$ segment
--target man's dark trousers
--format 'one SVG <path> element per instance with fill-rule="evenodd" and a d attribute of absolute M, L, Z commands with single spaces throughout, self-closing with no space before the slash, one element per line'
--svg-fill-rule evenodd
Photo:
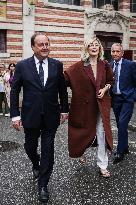
<path fill-rule="evenodd" d="M 28 128 L 24 129 L 25 135 L 25 142 L 24 146 L 25 150 L 33 165 L 33 168 L 39 170 L 40 170 L 40 174 L 38 183 L 39 185 L 39 189 L 42 187 L 47 187 L 53 168 L 54 160 L 54 141 L 56 130 L 57 129 L 46 129 L 46 127 L 44 127 L 42 122 L 41 121 L 41 126 L 38 128 Z M 41 138 L 41 156 L 40 158 L 38 153 L 37 155 L 38 140 L 40 136 Z"/>
<path fill-rule="evenodd" d="M 118 140 L 117 153 L 120 154 L 124 154 L 124 151 L 128 149 L 128 124 L 132 116 L 134 104 L 132 101 L 127 101 L 127 100 L 123 98 L 124 97 L 120 94 L 121 95 L 113 95 L 113 109 L 115 116 L 118 129 Z"/>

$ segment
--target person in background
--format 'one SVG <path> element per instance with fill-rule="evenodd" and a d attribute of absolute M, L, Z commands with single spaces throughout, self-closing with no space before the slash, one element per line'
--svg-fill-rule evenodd
<path fill-rule="evenodd" d="M 5 91 L 4 80 L 4 76 L 6 72 L 6 69 L 4 65 L 2 64 L 0 64 L 0 116 L 4 115 L 4 113 L 7 118 L 9 115 L 9 105 L 8 107 L 7 99 Z M 4 111 L 3 108 L 3 102 L 4 104 Z"/>
<path fill-rule="evenodd" d="M 20 130 L 22 124 L 23 125 L 25 136 L 25 142 L 24 147 L 27 154 L 32 163 L 32 169 L 34 177 L 38 179 L 39 199 L 40 201 L 46 204 L 49 199 L 49 193 L 47 188 L 50 177 L 53 169 L 54 159 L 54 140 L 56 131 L 60 123 L 62 123 L 67 119 L 69 106 L 68 105 L 68 98 L 67 89 L 63 73 L 63 64 L 59 61 L 48 57 L 50 50 L 50 41 L 47 35 L 43 33 L 35 33 L 31 38 L 31 46 L 34 53 L 32 57 L 23 60 L 17 63 L 12 83 L 11 91 L 10 96 L 10 110 L 13 126 L 16 130 Z M 23 99 L 22 104 L 21 115 L 20 117 L 19 102 L 19 94 L 22 87 L 23 87 Z M 41 151 L 39 156 L 37 151 L 38 145 L 38 140 L 41 136 Z"/>
<path fill-rule="evenodd" d="M 10 88 L 12 84 L 12 83 L 15 70 L 15 68 L 16 64 L 14 63 L 9 64 L 9 68 L 8 66 L 10 76 L 9 80 Z"/>
<path fill-rule="evenodd" d="M 113 163 L 116 164 L 123 160 L 125 155 L 129 153 L 128 138 L 128 124 L 131 118 L 133 112 L 136 81 L 136 63 L 132 61 L 124 59 L 123 58 L 123 48 L 121 44 L 119 43 L 114 43 L 111 48 L 111 52 L 112 58 L 111 66 L 112 66 L 115 78 L 115 83 L 112 88 L 111 90 L 112 94 L 112 105 L 116 120 L 118 131 L 118 137 L 117 152 L 115 153 L 115 157 Z"/>
<path fill-rule="evenodd" d="M 102 60 L 103 54 L 103 48 L 99 39 L 95 37 L 89 40 L 85 44 L 83 55 L 81 60 L 70 67 L 64 71 L 65 77 L 67 84 L 71 88 L 72 92 L 72 96 L 70 108 L 69 112 L 68 125 L 68 140 L 69 156 L 73 158 L 80 157 L 80 162 L 84 162 L 87 160 L 83 157 L 82 157 L 87 148 L 94 145 L 97 140 L 97 145 L 98 149 L 97 154 L 97 164 L 99 168 L 100 175 L 104 177 L 110 177 L 110 173 L 107 168 L 108 166 L 108 154 L 107 149 L 112 150 L 112 135 L 110 123 L 110 118 L 111 98 L 109 95 L 109 90 L 114 81 L 113 76 L 112 70 L 109 65 L 106 61 Z"/>
<path fill-rule="evenodd" d="M 15 69 L 15 64 L 14 63 L 10 63 L 8 67 L 7 72 L 5 72 L 5 74 L 3 76 L 4 85 L 5 93 L 8 105 L 9 109 L 10 107 L 10 92 L 13 78 Z M 10 114 L 9 115 L 10 117 Z"/>

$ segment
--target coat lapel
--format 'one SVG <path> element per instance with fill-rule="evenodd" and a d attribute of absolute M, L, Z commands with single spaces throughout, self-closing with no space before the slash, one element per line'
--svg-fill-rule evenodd
<path fill-rule="evenodd" d="M 90 64 L 85 65 L 84 63 L 84 69 L 87 75 L 92 82 L 95 87 L 96 85 L 96 83 L 92 69 Z"/>
<path fill-rule="evenodd" d="M 99 88 L 102 80 L 103 74 L 105 67 L 104 63 L 102 61 L 98 61 L 97 66 L 97 73 L 96 82 L 96 86 Z"/>

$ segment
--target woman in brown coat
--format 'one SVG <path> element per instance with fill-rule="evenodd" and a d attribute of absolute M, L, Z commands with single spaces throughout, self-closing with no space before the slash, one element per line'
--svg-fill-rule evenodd
<path fill-rule="evenodd" d="M 112 70 L 107 62 L 101 59 L 103 55 L 103 49 L 101 44 L 98 38 L 94 37 L 95 38 L 91 39 L 85 44 L 83 56 L 81 61 L 76 63 L 69 68 L 64 71 L 66 80 L 72 91 L 72 96 L 69 114 L 68 131 L 68 143 L 69 153 L 70 157 L 74 158 L 81 157 L 84 153 L 87 148 L 93 145 L 96 140 L 98 149 L 97 156 L 97 164 L 100 169 L 100 174 L 104 177 L 110 177 L 110 173 L 107 169 L 108 163 L 108 158 L 107 149 L 112 150 L 112 135 L 110 123 L 110 118 L 111 98 L 109 95 L 109 90 L 114 81 L 113 76 Z"/>

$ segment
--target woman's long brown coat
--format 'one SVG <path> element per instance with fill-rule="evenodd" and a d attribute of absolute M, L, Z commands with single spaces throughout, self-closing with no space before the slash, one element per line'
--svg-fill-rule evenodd
<path fill-rule="evenodd" d="M 69 68 L 64 72 L 66 80 L 70 87 L 72 91 L 72 96 L 69 114 L 68 131 L 68 140 L 69 156 L 74 158 L 82 156 L 84 152 L 93 142 L 95 138 L 96 134 L 96 129 L 97 115 L 100 110 L 102 118 L 103 123 L 105 132 L 107 145 L 109 150 L 112 150 L 112 135 L 110 123 L 110 115 L 111 101 L 111 97 L 106 93 L 102 99 L 98 99 L 97 96 L 100 88 L 104 88 L 105 84 L 113 84 L 113 75 L 112 71 L 107 62 L 103 61 L 99 61 L 97 65 L 97 76 L 95 80 L 91 66 L 89 65 L 91 73 L 89 77 L 85 71 L 84 62 L 80 61 Z"/>

